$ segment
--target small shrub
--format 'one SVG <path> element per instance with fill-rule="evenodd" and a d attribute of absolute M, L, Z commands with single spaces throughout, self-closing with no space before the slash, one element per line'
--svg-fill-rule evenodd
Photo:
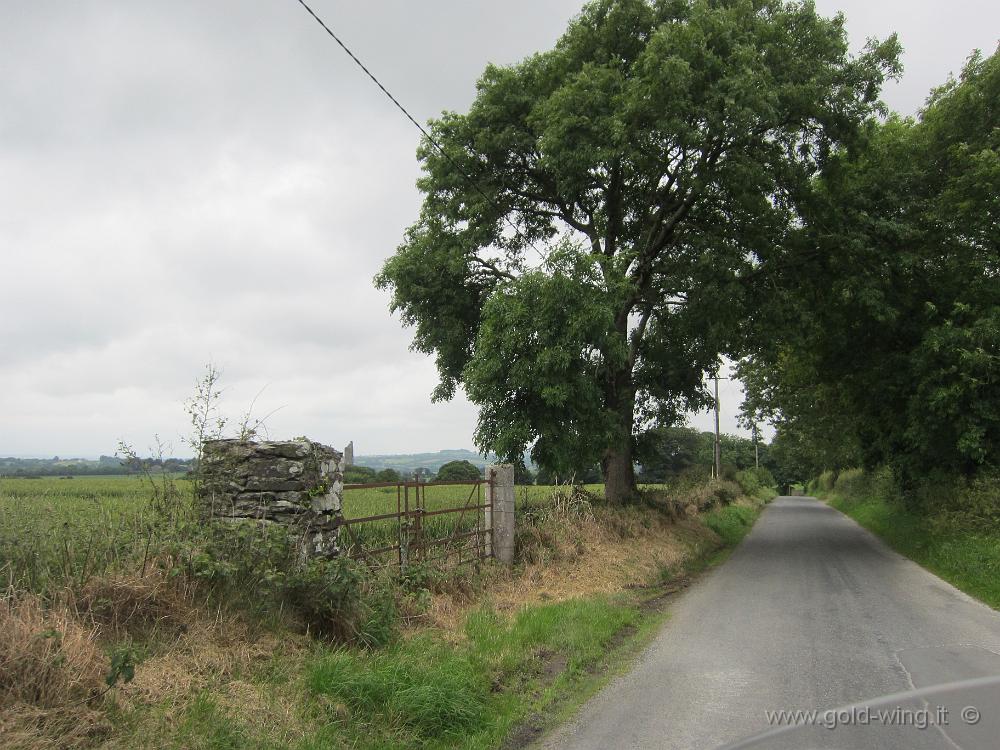
<path fill-rule="evenodd" d="M 379 646 L 390 642 L 395 636 L 396 609 L 394 598 L 386 585 L 378 585 L 356 561 L 343 557 L 330 560 L 318 559 L 309 562 L 289 575 L 283 587 L 283 598 L 299 616 L 311 631 L 344 642 L 353 642 L 368 646 Z"/>
<path fill-rule="evenodd" d="M 260 602 L 267 600 L 280 590 L 287 575 L 295 565 L 296 559 L 294 539 L 289 529 L 276 524 L 246 520 L 212 522 L 203 526 L 193 524 L 179 534 L 179 558 L 187 560 L 190 574 L 220 594 L 231 595 L 250 595 L 250 600 Z"/>
<path fill-rule="evenodd" d="M 736 483 L 731 481 L 723 480 L 713 484 L 712 489 L 713 494 L 720 505 L 726 506 L 737 500 L 741 494 L 741 487 Z"/>
<path fill-rule="evenodd" d="M 736 474 L 735 480 L 745 495 L 749 497 L 756 497 L 761 490 L 774 487 L 776 483 L 774 478 L 765 467 L 747 469 L 740 471 Z"/>
<path fill-rule="evenodd" d="M 399 586 L 406 593 L 417 593 L 421 591 L 429 591 L 433 593 L 439 593 L 447 576 L 444 570 L 427 563 L 419 562 L 410 562 L 399 576 Z"/>

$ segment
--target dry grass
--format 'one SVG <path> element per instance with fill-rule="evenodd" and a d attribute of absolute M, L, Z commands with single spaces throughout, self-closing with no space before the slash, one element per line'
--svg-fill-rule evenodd
<path fill-rule="evenodd" d="M 125 707 L 134 707 L 140 704 L 158 704 L 175 702 L 207 688 L 215 687 L 243 677 L 256 670 L 274 656 L 307 652 L 307 637 L 284 633 L 281 638 L 271 633 L 254 634 L 237 619 L 201 620 L 195 621 L 188 630 L 161 653 L 146 659 L 137 667 L 134 680 L 119 689 L 119 700 Z"/>
<path fill-rule="evenodd" d="M 647 528 L 639 524 L 627 526 L 621 523 L 608 524 L 597 521 L 575 524 L 571 536 L 563 543 L 566 548 L 560 559 L 527 564 L 520 575 L 494 589 L 492 599 L 499 610 L 508 611 L 519 609 L 525 605 L 545 601 L 560 601 L 597 594 L 617 592 L 637 583 L 654 580 L 662 569 L 677 567 L 693 554 L 691 539 L 706 538 L 712 534 L 696 521 L 681 521 L 673 525 L 664 520 Z"/>
<path fill-rule="evenodd" d="M 88 745 L 110 732 L 111 728 L 102 712 L 87 704 L 98 699 L 104 689 L 108 660 L 98 643 L 96 628 L 85 626 L 68 608 L 61 606 L 46 608 L 37 597 L 30 595 L 6 596 L 0 603 L 0 746 L 7 748 L 74 748 Z"/>
<path fill-rule="evenodd" d="M 183 576 L 168 577 L 159 568 L 152 568 L 143 575 L 116 573 L 90 579 L 77 591 L 63 593 L 70 605 L 83 619 L 93 622 L 103 637 L 124 638 L 144 638 L 170 636 L 185 632 L 199 614 L 193 589 Z"/>
<path fill-rule="evenodd" d="M 164 708 L 158 715 L 169 722 L 183 713 L 192 696 L 203 690 L 232 697 L 232 706 L 250 709 L 250 692 L 238 690 L 240 677 L 252 672 L 275 655 L 306 651 L 305 638 L 289 634 L 279 639 L 271 634 L 257 634 L 238 616 L 199 607 L 193 592 L 181 581 L 154 569 L 142 577 L 119 574 L 90 579 L 77 591 L 64 590 L 47 603 L 35 595 L 8 596 L 0 601 L 0 748 L 90 748 L 107 740 L 113 731 L 105 710 L 113 702 L 126 711 L 151 705 Z M 139 641 L 154 652 L 136 666 L 134 679 L 105 694 L 110 659 L 103 646 Z M 273 710 L 258 715 L 273 716 Z"/>
<path fill-rule="evenodd" d="M 487 599 L 498 611 L 513 612 L 539 602 L 557 602 L 599 594 L 608 594 L 658 579 L 664 569 L 678 569 L 704 546 L 717 546 L 719 538 L 696 518 L 699 498 L 653 507 L 641 505 L 614 509 L 591 502 L 584 495 L 554 503 L 553 510 L 518 528 L 518 555 L 522 563 L 512 570 L 497 567 L 488 569 Z M 481 599 L 444 593 L 434 596 L 423 625 L 433 625 L 460 639 L 462 626 L 470 610 L 483 604 Z"/>
<path fill-rule="evenodd" d="M 256 736 L 275 738 L 278 745 L 293 744 L 307 733 L 308 727 L 301 714 L 301 696 L 297 694 L 298 683 L 274 684 L 263 678 L 269 664 L 280 662 L 286 669 L 301 663 L 311 651 L 308 637 L 284 632 L 280 637 L 270 632 L 257 632 L 236 618 L 217 615 L 193 620 L 189 628 L 159 653 L 146 659 L 137 667 L 133 681 L 117 689 L 117 699 L 121 709 L 137 718 L 140 724 L 133 736 L 125 735 L 106 744 L 106 748 L 133 747 L 134 737 L 159 737 L 172 732 L 181 724 L 196 696 L 209 694 L 222 715 L 235 717 Z"/>
<path fill-rule="evenodd" d="M 34 704 L 42 708 L 50 708 L 92 697 L 101 691 L 107 659 L 98 645 L 96 629 L 87 627 L 65 607 L 45 608 L 37 597 L 30 595 L 5 598 L 0 606 L 0 705 L 22 702 Z"/>

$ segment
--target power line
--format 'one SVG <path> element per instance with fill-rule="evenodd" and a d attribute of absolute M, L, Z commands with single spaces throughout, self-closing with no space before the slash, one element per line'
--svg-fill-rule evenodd
<path fill-rule="evenodd" d="M 521 238 L 545 261 L 545 256 L 518 228 L 506 215 L 500 207 L 462 168 L 453 157 L 448 154 L 443 147 L 410 113 L 314 11 L 304 0 L 296 0 L 342 49 L 353 61 L 378 87 L 385 95 L 423 135 L 445 159 L 449 161 L 452 165 L 473 188 L 496 209 L 505 222 L 513 229 L 517 236 Z"/>

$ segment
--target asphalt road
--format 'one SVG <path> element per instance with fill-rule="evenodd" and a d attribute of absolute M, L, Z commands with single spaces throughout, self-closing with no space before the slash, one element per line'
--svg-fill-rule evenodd
<path fill-rule="evenodd" d="M 1000 748 L 1000 687 L 981 685 L 831 714 L 824 711 L 892 694 L 963 680 L 1000 675 L 1000 615 L 893 551 L 852 520 L 815 499 L 783 497 L 768 506 L 750 534 L 723 565 L 710 572 L 676 601 L 662 630 L 632 668 L 585 704 L 575 719 L 541 741 L 544 747 L 576 750 L 622 748 L 708 749 L 723 746 L 777 726 L 767 711 L 820 709 L 813 725 L 762 739 L 753 748 L 835 748 L 989 750 Z"/>

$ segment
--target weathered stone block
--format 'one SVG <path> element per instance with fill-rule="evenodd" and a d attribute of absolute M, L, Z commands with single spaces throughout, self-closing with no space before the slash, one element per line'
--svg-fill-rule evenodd
<path fill-rule="evenodd" d="M 269 520 L 301 529 L 303 550 L 308 554 L 332 555 L 337 553 L 337 533 L 342 521 L 341 514 L 343 487 L 342 471 L 344 464 L 342 455 L 334 449 L 302 438 L 292 441 L 253 442 L 234 440 L 208 440 L 204 446 L 198 497 L 205 516 L 228 519 L 249 518 Z"/>

